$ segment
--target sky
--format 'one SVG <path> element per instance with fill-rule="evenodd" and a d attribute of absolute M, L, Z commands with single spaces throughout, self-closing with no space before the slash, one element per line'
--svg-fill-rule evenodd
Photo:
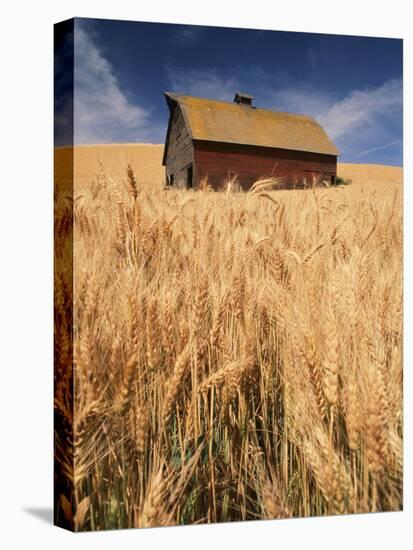
<path fill-rule="evenodd" d="M 340 151 L 339 161 L 402 165 L 403 114 L 402 109 L 402 40 L 274 31 L 88 19 L 76 19 L 74 37 L 74 92 L 75 144 L 142 142 L 164 143 L 169 112 L 162 92 L 171 91 L 232 102 L 236 90 L 254 95 L 254 106 L 309 115 L 321 124 Z M 56 144 L 64 143 L 64 116 L 64 101 L 57 109 Z"/>

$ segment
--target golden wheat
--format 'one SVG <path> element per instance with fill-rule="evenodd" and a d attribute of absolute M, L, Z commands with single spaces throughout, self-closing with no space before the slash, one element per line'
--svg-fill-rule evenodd
<path fill-rule="evenodd" d="M 62 467 L 61 496 L 56 510 L 67 519 L 73 506 L 76 529 L 101 529 L 388 510 L 400 510 L 402 503 L 402 200 L 397 183 L 376 187 L 354 183 L 344 189 L 325 188 L 296 191 L 269 191 L 280 182 L 276 177 L 258 181 L 251 193 L 232 193 L 236 183 L 231 182 L 224 193 L 213 193 L 208 187 L 198 192 L 142 188 L 131 166 L 119 180 L 107 178 L 102 165 L 93 185 L 75 183 L 76 202 L 57 196 L 56 237 L 59 241 L 56 265 L 56 417 L 63 432 L 57 436 L 57 455 Z M 74 291 L 74 396 L 71 369 L 70 305 Z M 67 256 L 74 239 L 75 287 L 71 288 Z M 74 434 L 75 477 L 64 450 Z"/>

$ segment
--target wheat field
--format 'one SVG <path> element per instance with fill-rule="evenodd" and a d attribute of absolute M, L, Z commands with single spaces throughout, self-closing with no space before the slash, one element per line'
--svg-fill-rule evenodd
<path fill-rule="evenodd" d="M 55 448 L 60 474 L 55 513 L 80 531 L 400 510 L 402 506 L 402 190 L 400 182 L 376 184 L 369 179 L 343 187 L 274 192 L 266 182 L 248 193 L 164 190 L 161 185 L 142 185 L 138 169 L 124 166 L 113 178 L 102 164 L 92 178 L 75 179 L 74 202 L 62 185 L 56 194 L 56 307 L 55 420 L 58 427 Z M 74 289 L 70 282 L 70 246 L 74 245 Z M 72 355 L 72 314 L 74 330 Z M 70 310 L 73 289 L 74 309 Z"/>

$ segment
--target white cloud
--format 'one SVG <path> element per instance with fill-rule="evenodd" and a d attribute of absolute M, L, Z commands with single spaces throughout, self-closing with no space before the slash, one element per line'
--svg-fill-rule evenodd
<path fill-rule="evenodd" d="M 361 130 L 367 130 L 379 124 L 381 120 L 385 120 L 392 116 L 396 113 L 401 111 L 402 105 L 402 84 L 400 80 L 388 80 L 379 87 L 361 90 L 354 90 L 343 99 L 335 102 L 323 113 L 320 113 L 319 120 L 329 133 L 332 138 L 336 139 L 346 135 L 351 135 Z"/>
<path fill-rule="evenodd" d="M 232 76 L 222 77 L 214 70 L 195 70 L 185 71 L 174 68 L 167 68 L 167 74 L 173 91 L 186 94 L 220 100 L 231 101 L 238 86 L 237 79 Z"/>
<path fill-rule="evenodd" d="M 144 140 L 148 135 L 151 129 L 149 112 L 129 99 L 122 89 L 111 64 L 96 43 L 91 33 L 77 23 L 75 27 L 75 79 L 74 102 L 75 132 L 75 144 L 122 142 Z"/>

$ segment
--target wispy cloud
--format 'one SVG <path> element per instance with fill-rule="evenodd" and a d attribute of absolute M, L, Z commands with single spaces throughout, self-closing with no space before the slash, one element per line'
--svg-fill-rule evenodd
<path fill-rule="evenodd" d="M 205 33 L 205 29 L 199 26 L 187 25 L 178 25 L 171 31 L 170 38 L 170 43 L 179 46 L 188 46 L 195 43 L 199 41 Z"/>
<path fill-rule="evenodd" d="M 186 71 L 171 67 L 166 69 L 172 91 L 181 92 L 190 95 L 200 96 L 220 100 L 231 101 L 238 86 L 238 79 L 233 76 L 222 76 L 216 70 L 212 69 L 194 70 Z"/>
<path fill-rule="evenodd" d="M 111 64 L 98 44 L 91 29 L 77 22 L 75 29 L 75 88 L 74 92 L 75 144 L 122 142 L 146 140 L 151 134 L 151 115 L 150 111 L 137 104 L 135 100 L 128 97 L 123 90 Z"/>
<path fill-rule="evenodd" d="M 354 160 L 367 155 L 371 153 L 379 151 L 400 145 L 402 142 L 401 138 L 396 140 L 392 141 L 389 143 L 375 147 L 370 148 L 363 151 L 349 158 L 348 160 Z"/>
<path fill-rule="evenodd" d="M 355 90 L 341 100 L 335 102 L 329 107 L 325 113 L 320 113 L 319 117 L 320 121 L 328 130 L 332 138 L 336 139 L 346 135 L 365 130 L 368 131 L 396 114 L 401 112 L 402 106 L 402 84 L 400 80 L 390 80 L 385 82 L 379 87 L 361 90 Z"/>

